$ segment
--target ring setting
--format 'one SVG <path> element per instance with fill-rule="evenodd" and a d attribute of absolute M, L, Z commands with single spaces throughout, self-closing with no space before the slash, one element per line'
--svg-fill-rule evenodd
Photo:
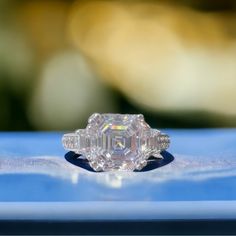
<path fill-rule="evenodd" d="M 170 141 L 170 137 L 156 129 L 153 129 L 146 123 L 142 114 L 103 114 L 95 113 L 89 117 L 87 127 L 84 129 L 79 129 L 72 133 L 64 134 L 62 138 L 62 144 L 65 149 L 76 153 L 87 159 L 90 166 L 96 171 L 114 171 L 116 170 L 127 171 L 142 170 L 147 164 L 148 159 L 152 156 L 161 159 L 163 158 L 161 152 L 169 147 Z"/>

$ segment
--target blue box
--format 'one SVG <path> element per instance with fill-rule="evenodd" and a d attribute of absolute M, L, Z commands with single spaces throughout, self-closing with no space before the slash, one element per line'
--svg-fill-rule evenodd
<path fill-rule="evenodd" d="M 173 160 L 166 164 L 152 167 L 141 172 L 126 172 L 96 173 L 68 162 L 65 157 L 66 153 L 61 146 L 61 133 L 0 133 L 0 234 L 127 234 L 236 234 L 236 129 L 203 129 L 201 130 L 165 130 L 171 137 L 171 145 L 167 153 L 162 154 L 167 157 L 173 155 Z"/>

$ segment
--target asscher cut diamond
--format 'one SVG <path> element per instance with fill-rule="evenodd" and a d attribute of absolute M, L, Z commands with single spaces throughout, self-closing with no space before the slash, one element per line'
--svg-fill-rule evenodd
<path fill-rule="evenodd" d="M 96 133 L 97 142 L 95 142 L 96 147 L 94 149 L 95 151 L 91 157 L 91 165 L 97 169 L 106 171 L 113 170 L 133 170 L 140 166 L 145 160 L 145 148 L 141 147 L 145 145 L 144 134 L 145 130 L 149 129 L 148 125 L 144 121 L 142 116 L 134 115 L 108 114 L 102 114 L 94 118 L 91 123 L 88 127 L 88 133 Z M 94 128 L 90 131 L 89 127 L 91 126 Z"/>
<path fill-rule="evenodd" d="M 82 155 L 88 160 L 91 167 L 96 171 L 130 170 L 129 171 L 142 169 L 147 163 L 147 161 L 150 156 L 154 156 L 157 158 L 163 158 L 160 154 L 161 151 L 167 149 L 169 145 L 169 136 L 162 133 L 156 129 L 151 129 L 149 125 L 145 121 L 143 115 L 106 114 L 101 114 L 95 113 L 89 118 L 87 127 L 84 129 L 80 129 L 73 133 L 65 134 L 62 140 L 64 148 Z"/>

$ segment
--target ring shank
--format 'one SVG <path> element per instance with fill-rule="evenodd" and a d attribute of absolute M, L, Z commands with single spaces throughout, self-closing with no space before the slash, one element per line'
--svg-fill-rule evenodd
<path fill-rule="evenodd" d="M 158 139 L 157 144 L 157 146 L 159 146 L 161 151 L 165 150 L 169 147 L 170 143 L 170 139 L 168 135 L 163 133 L 160 133 L 157 138 Z"/>
<path fill-rule="evenodd" d="M 65 150 L 77 152 L 79 148 L 79 134 L 75 133 L 66 133 L 68 134 L 64 134 L 62 138 L 62 143 Z"/>

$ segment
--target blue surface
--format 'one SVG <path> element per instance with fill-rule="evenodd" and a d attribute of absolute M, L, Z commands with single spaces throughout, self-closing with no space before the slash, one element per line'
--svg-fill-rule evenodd
<path fill-rule="evenodd" d="M 66 161 L 64 157 L 65 153 L 61 145 L 61 133 L 0 133 L 0 219 L 139 219 L 236 219 L 236 129 L 204 129 L 202 130 L 165 130 L 171 137 L 171 146 L 168 151 L 175 157 L 174 161 L 167 165 L 147 172 L 138 172 L 94 173 L 73 165 Z"/>

